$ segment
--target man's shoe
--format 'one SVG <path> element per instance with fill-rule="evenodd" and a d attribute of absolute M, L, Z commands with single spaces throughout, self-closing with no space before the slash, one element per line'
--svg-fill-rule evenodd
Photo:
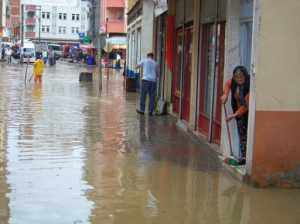
<path fill-rule="evenodd" d="M 239 165 L 241 165 L 241 166 L 246 164 L 246 160 L 247 159 L 243 158 L 239 160 Z"/>
<path fill-rule="evenodd" d="M 151 112 L 150 111 L 149 116 L 153 116 L 154 114 L 155 113 Z"/>
<path fill-rule="evenodd" d="M 137 109 L 136 112 L 139 114 L 144 115 L 144 112 Z"/>

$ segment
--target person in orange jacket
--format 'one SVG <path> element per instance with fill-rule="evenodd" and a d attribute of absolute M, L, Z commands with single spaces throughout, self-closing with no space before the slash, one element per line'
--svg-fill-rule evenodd
<path fill-rule="evenodd" d="M 233 72 L 233 78 L 227 81 L 224 88 L 224 93 L 221 99 L 222 103 L 225 105 L 231 92 L 231 105 L 233 110 L 233 114 L 229 115 L 226 122 L 229 122 L 234 119 L 236 120 L 237 124 L 239 137 L 240 147 L 240 164 L 245 164 L 246 160 L 247 135 L 248 123 L 248 108 L 249 104 L 250 84 L 250 76 L 247 70 L 244 66 L 237 66 Z"/>
<path fill-rule="evenodd" d="M 44 64 L 43 59 L 42 61 L 40 57 L 37 57 L 37 59 L 34 63 L 34 72 L 33 70 L 34 75 L 34 79 L 35 83 L 40 82 L 38 83 L 42 83 L 42 78 L 44 70 Z"/>

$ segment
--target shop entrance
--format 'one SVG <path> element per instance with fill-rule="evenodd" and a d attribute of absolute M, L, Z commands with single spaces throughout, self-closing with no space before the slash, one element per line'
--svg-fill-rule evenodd
<path fill-rule="evenodd" d="M 215 143 L 220 144 L 221 132 L 221 105 L 220 98 L 222 94 L 223 86 L 224 56 L 225 34 L 225 23 L 223 22 L 218 24 L 212 23 L 203 25 L 203 36 L 202 41 L 201 62 L 200 87 L 200 95 L 198 127 L 199 131 L 210 140 Z"/>
<path fill-rule="evenodd" d="M 188 122 L 189 121 L 190 105 L 190 96 L 191 76 L 192 54 L 192 40 L 193 30 L 191 26 L 185 29 L 184 35 L 182 29 L 178 30 L 176 34 L 176 54 L 173 80 L 172 85 L 172 92 L 173 112 L 179 115 L 180 111 L 180 105 L 181 107 L 181 119 L 182 119 Z M 182 72 L 183 74 L 181 78 Z"/>

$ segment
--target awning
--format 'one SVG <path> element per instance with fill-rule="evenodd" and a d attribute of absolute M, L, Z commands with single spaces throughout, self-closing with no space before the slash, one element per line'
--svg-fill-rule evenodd
<path fill-rule="evenodd" d="M 112 38 L 107 38 L 106 40 L 106 44 L 104 48 L 104 49 L 106 52 L 110 52 L 114 49 L 126 49 L 127 47 L 127 37 L 110 37 Z"/>
<path fill-rule="evenodd" d="M 127 37 L 111 37 L 106 39 L 106 44 L 117 45 L 127 45 Z"/>

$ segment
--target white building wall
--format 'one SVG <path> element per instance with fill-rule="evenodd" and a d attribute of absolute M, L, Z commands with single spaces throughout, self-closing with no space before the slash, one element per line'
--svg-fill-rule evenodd
<path fill-rule="evenodd" d="M 153 1 L 147 0 L 143 0 L 143 14 L 137 18 L 128 25 L 128 39 L 127 62 L 127 68 L 132 71 L 136 71 L 136 66 L 139 61 L 143 58 L 145 58 L 148 53 L 153 51 L 153 33 L 154 11 L 154 5 Z"/>
<path fill-rule="evenodd" d="M 2 15 L 0 27 L 1 27 L 5 28 L 3 30 L 3 36 L 5 37 L 9 37 L 10 34 L 8 28 L 6 26 L 7 18 L 6 20 L 7 15 L 6 13 L 6 9 L 9 5 L 8 0 L 2 0 L 2 8 L 0 10 L 3 12 L 1 13 Z"/>
<path fill-rule="evenodd" d="M 89 11 L 89 3 L 85 1 L 72 0 L 70 1 L 60 1 L 55 4 L 55 1 L 45 1 L 29 0 L 25 0 L 22 2 L 26 4 L 41 5 L 41 15 L 38 10 L 36 13 L 37 20 L 34 29 L 35 34 L 37 39 L 39 36 L 39 28 L 42 30 L 40 30 L 41 40 L 58 40 L 75 41 L 79 41 L 79 35 L 76 31 L 87 34 L 89 27 L 88 15 Z M 42 18 L 42 14 L 50 12 L 50 18 Z M 68 15 L 66 19 L 60 19 L 59 16 L 60 13 Z M 39 17 L 39 16 L 41 16 L 41 23 L 39 27 Z M 75 14 L 75 20 L 72 20 L 72 15 Z M 76 19 L 77 15 L 79 15 L 79 20 Z M 49 32 L 46 31 L 49 26 Z"/>
<path fill-rule="evenodd" d="M 143 2 L 143 6 L 142 25 L 142 31 L 141 35 L 142 43 L 141 49 L 142 47 L 141 53 L 141 57 L 144 58 L 148 53 L 153 51 L 153 36 L 154 12 L 154 1 L 146 0 L 144 0 Z"/>

